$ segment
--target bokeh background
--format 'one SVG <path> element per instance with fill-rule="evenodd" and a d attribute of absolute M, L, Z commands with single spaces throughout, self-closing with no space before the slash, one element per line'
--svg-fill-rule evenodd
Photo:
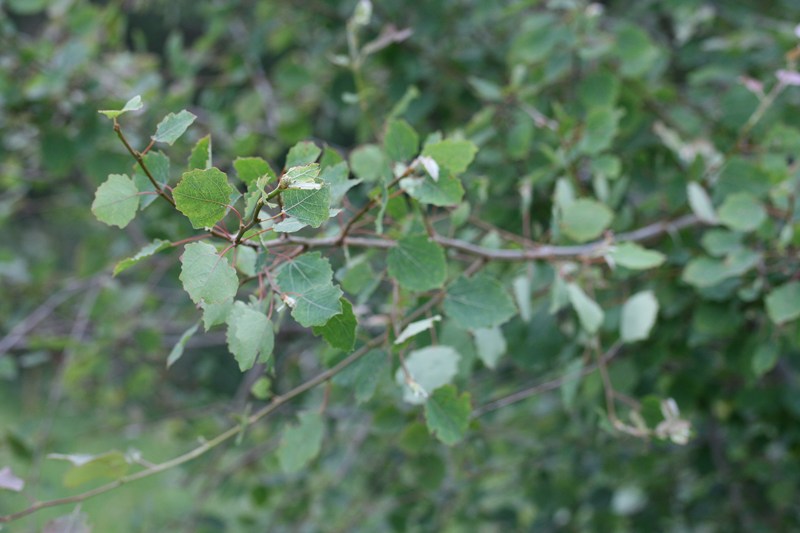
<path fill-rule="evenodd" d="M 111 173 L 131 172 L 132 162 L 98 109 L 112 109 L 140 93 L 146 110 L 123 117 L 131 143 L 142 148 L 161 117 L 186 107 L 199 119 L 169 153 L 184 159 L 196 139 L 211 133 L 215 164 L 227 170 L 238 155 L 261 155 L 279 168 L 287 148 L 309 138 L 346 154 L 359 144 L 374 141 L 387 114 L 404 101 L 403 117 L 422 133 L 459 131 L 482 147 L 465 185 L 474 217 L 511 232 L 520 232 L 520 186 L 531 188 L 530 221 L 534 237 L 546 236 L 554 188 L 567 166 L 581 191 L 599 187 L 584 175 L 599 168 L 618 191 L 617 224 L 621 230 L 686 213 L 685 183 L 704 174 L 712 156 L 734 157 L 732 177 L 723 178 L 713 198 L 744 189 L 766 197 L 772 185 L 798 186 L 794 162 L 800 148 L 800 89 L 788 86 L 753 129 L 741 133 L 780 69 L 792 67 L 800 5 L 794 1 L 615 0 L 593 4 L 580 0 L 376 2 L 362 41 L 388 40 L 358 71 L 341 66 L 354 1 L 0 0 L 0 466 L 10 465 L 38 499 L 73 494 L 60 483 L 67 465 L 44 458 L 46 454 L 138 450 L 153 461 L 169 458 L 227 427 L 254 397 L 226 349 L 223 330 L 192 338 L 180 363 L 166 371 L 166 354 L 198 315 L 178 284 L 177 253 L 166 253 L 114 279 L 111 266 L 157 236 L 178 236 L 187 229 L 158 202 L 124 231 L 99 224 L 89 211 L 95 189 Z M 242 445 L 216 451 L 190 464 L 82 503 L 94 531 L 693 531 L 788 531 L 800 529 L 800 408 L 797 323 L 777 329 L 765 318 L 757 281 L 780 283 L 798 272 L 797 238 L 777 246 L 774 231 L 746 237 L 765 262 L 704 292 L 680 281 L 681 267 L 702 248 L 699 233 L 668 238 L 657 246 L 671 257 L 667 267 L 640 279 L 612 273 L 605 280 L 606 302 L 617 301 L 635 284 L 656 287 L 663 311 L 652 339 L 628 351 L 611 368 L 616 390 L 649 405 L 672 396 L 693 425 L 693 439 L 685 446 L 619 436 L 604 422 L 601 381 L 596 375 L 487 415 L 474 423 L 467 441 L 450 450 L 429 437 L 417 413 L 401 407 L 388 373 L 371 402 L 360 406 L 335 390 L 323 453 L 306 473 L 282 475 L 273 454 L 283 425 L 306 399 L 251 430 Z M 551 267 L 535 264 L 533 319 L 505 327 L 509 349 L 497 371 L 476 370 L 466 381 L 478 404 L 568 372 L 580 349 L 566 316 L 548 314 Z M 561 148 L 580 132 L 592 107 L 606 102 L 622 112 L 610 126 L 602 163 L 563 163 Z M 278 389 L 300 381 L 319 347 L 313 339 L 289 328 L 278 340 L 289 355 L 279 365 Z M 48 520 L 71 511 L 68 507 L 44 511 L 9 526 L 7 531 L 39 531 Z M 24 496 L 0 492 L 0 514 L 25 507 Z M 439 333 L 465 352 L 475 349 L 457 330 Z M 556 132 L 543 127 L 539 113 L 560 124 Z M 353 203 L 363 201 L 366 192 L 355 189 Z"/>

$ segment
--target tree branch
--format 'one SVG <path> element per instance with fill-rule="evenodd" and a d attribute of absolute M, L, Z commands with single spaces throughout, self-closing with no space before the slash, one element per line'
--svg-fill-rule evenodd
<path fill-rule="evenodd" d="M 471 416 L 474 419 L 494 411 L 548 391 L 559 389 L 565 383 L 573 379 L 578 379 L 590 374 L 599 368 L 601 363 L 605 365 L 618 355 L 621 345 L 616 343 L 594 363 L 584 366 L 581 370 L 579 374 L 573 377 L 562 376 L 513 393 L 509 395 L 492 401 L 474 409 Z"/>
<path fill-rule="evenodd" d="M 143 154 L 134 149 L 129 143 L 122 132 L 119 124 L 115 118 L 114 121 L 113 128 L 120 140 L 133 158 L 136 160 L 140 167 L 156 190 L 157 194 L 163 198 L 174 207 L 176 206 L 174 199 L 169 196 L 155 179 L 144 161 Z M 152 143 L 148 148 L 149 149 Z"/>
<path fill-rule="evenodd" d="M 496 249 L 488 248 L 465 241 L 434 234 L 433 240 L 445 247 L 459 251 L 488 260 L 508 262 L 587 257 L 602 251 L 610 243 L 604 239 L 581 245 L 539 245 L 534 247 L 521 249 Z M 287 235 L 287 238 L 266 243 L 266 247 L 290 244 L 299 244 L 309 248 L 321 248 L 338 246 L 342 244 L 355 247 L 374 248 L 390 248 L 396 245 L 395 241 L 388 239 L 339 236 L 323 238 L 309 238 Z M 647 241 L 666 233 L 676 232 L 702 223 L 695 215 L 686 215 L 672 221 L 657 222 L 629 232 L 619 233 L 613 239 L 620 242 L 627 241 L 638 242 Z"/>
<path fill-rule="evenodd" d="M 35 310 L 24 319 L 17 323 L 0 341 L 0 356 L 2 356 L 14 347 L 32 329 L 51 314 L 56 308 L 77 292 L 88 288 L 104 281 L 105 277 L 99 276 L 88 279 L 72 281 L 64 288 L 54 293 L 43 303 Z"/>
<path fill-rule="evenodd" d="M 91 490 L 72 496 L 50 500 L 36 502 L 24 509 L 15 513 L 0 516 L 0 523 L 10 522 L 32 514 L 42 509 L 84 501 L 101 494 L 108 492 L 128 483 L 154 475 L 188 462 L 203 455 L 223 443 L 238 435 L 242 428 L 259 421 L 296 397 L 329 380 L 362 357 L 371 350 L 384 343 L 388 336 L 388 331 L 374 338 L 336 365 L 282 395 L 275 396 L 271 402 L 248 417 L 245 423 L 238 423 L 210 440 L 184 454 L 167 461 L 153 465 L 143 470 L 126 476 Z M 428 308 L 429 302 L 438 300 L 434 298 L 410 314 L 403 322 L 403 327 L 411 322 Z"/>

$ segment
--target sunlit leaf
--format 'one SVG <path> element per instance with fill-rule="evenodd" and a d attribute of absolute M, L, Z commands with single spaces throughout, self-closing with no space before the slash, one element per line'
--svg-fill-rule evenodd
<path fill-rule="evenodd" d="M 647 339 L 656 321 L 659 308 L 657 299 L 652 291 L 642 291 L 630 297 L 623 305 L 620 322 L 620 333 L 621 339 L 625 342 L 634 342 Z"/>
<path fill-rule="evenodd" d="M 94 215 L 102 222 L 122 228 L 126 227 L 135 216 L 139 205 L 139 192 L 133 181 L 127 175 L 111 174 L 103 184 L 97 189 L 91 208 Z"/>
<path fill-rule="evenodd" d="M 186 291 L 195 303 L 219 304 L 231 300 L 235 297 L 239 283 L 235 269 L 229 264 L 227 258 L 219 256 L 215 247 L 205 242 L 195 242 L 186 245 L 180 259 L 182 266 L 180 278 Z"/>
<path fill-rule="evenodd" d="M 598 304 L 593 300 L 575 283 L 569 283 L 566 287 L 570 302 L 573 308 L 576 312 L 580 321 L 581 325 L 588 333 L 593 334 L 597 332 L 604 319 L 604 313 Z"/>
<path fill-rule="evenodd" d="M 259 157 L 238 157 L 233 164 L 237 174 L 238 178 L 248 186 L 252 184 L 261 177 L 267 177 L 266 184 L 270 181 L 276 181 L 277 177 L 267 161 Z"/>
<path fill-rule="evenodd" d="M 151 138 L 156 142 L 163 142 L 171 145 L 184 134 L 187 129 L 194 121 L 197 117 L 187 110 L 183 110 L 178 113 L 169 113 L 158 125 L 155 133 Z"/>
<path fill-rule="evenodd" d="M 233 189 L 229 183 L 226 175 L 218 169 L 211 168 L 204 170 L 194 170 L 184 173 L 173 193 L 177 209 L 187 216 L 194 228 L 210 228 L 225 216 Z"/>
<path fill-rule="evenodd" d="M 307 327 L 324 325 L 334 316 L 342 313 L 341 290 L 332 284 L 333 273 L 328 260 L 323 258 L 318 251 L 301 255 L 281 266 L 276 278 L 277 283 L 284 294 L 284 300 L 292 309 L 292 316 L 302 325 Z"/>
<path fill-rule="evenodd" d="M 118 110 L 101 110 L 97 112 L 100 113 L 111 119 L 114 119 L 127 112 L 139 110 L 143 108 L 143 103 L 140 95 L 136 95 L 127 102 L 124 107 Z"/>
<path fill-rule="evenodd" d="M 800 317 L 800 282 L 795 281 L 791 281 L 775 288 L 769 293 L 765 299 L 767 313 L 773 323 L 780 324 L 794 320 Z"/>
<path fill-rule="evenodd" d="M 300 222 L 316 228 L 328 220 L 331 200 L 330 195 L 330 189 L 327 184 L 320 184 L 319 188 L 315 189 L 298 189 L 290 188 L 283 191 L 281 195 L 283 202 L 283 209 L 286 214 L 296 219 Z"/>
<path fill-rule="evenodd" d="M 398 368 L 395 374 L 395 381 L 403 387 L 403 397 L 405 401 L 414 404 L 423 404 L 434 390 L 451 382 L 457 373 L 460 356 L 451 346 L 431 346 L 410 352 L 405 359 L 405 369 L 409 374 L 404 373 L 403 368 Z"/>
<path fill-rule="evenodd" d="M 407 161 L 413 158 L 418 153 L 419 147 L 419 137 L 414 129 L 405 120 L 391 120 L 387 124 L 383 142 L 384 150 L 389 158 L 394 161 Z"/>
<path fill-rule="evenodd" d="M 397 337 L 394 342 L 394 344 L 401 344 L 407 340 L 429 329 L 433 328 L 435 323 L 441 320 L 441 315 L 435 315 L 435 316 L 410 323 L 402 331 Z"/>
<path fill-rule="evenodd" d="M 603 204 L 591 199 L 579 199 L 564 207 L 561 222 L 561 231 L 576 242 L 585 242 L 599 237 L 609 226 L 613 218 L 613 212 Z"/>
<path fill-rule="evenodd" d="M 293 146 L 289 151 L 286 158 L 285 168 L 289 168 L 314 163 L 319 157 L 322 151 L 315 143 L 308 141 L 302 141 Z"/>
<path fill-rule="evenodd" d="M 448 170 L 454 174 L 459 174 L 464 172 L 472 162 L 478 150 L 477 146 L 470 141 L 464 140 L 459 140 L 447 139 L 442 141 L 426 145 L 422 151 L 422 155 L 432 157 L 440 167 Z"/>
<path fill-rule="evenodd" d="M 168 241 L 157 239 L 140 249 L 135 255 L 118 262 L 114 267 L 113 274 L 115 276 L 142 261 L 158 253 L 171 247 L 171 243 Z"/>
<path fill-rule="evenodd" d="M 614 264 L 630 269 L 637 270 L 643 270 L 657 267 L 663 264 L 666 259 L 665 255 L 657 251 L 647 249 L 633 242 L 624 242 L 615 246 L 609 255 Z"/>
<path fill-rule="evenodd" d="M 256 362 L 265 362 L 272 353 L 274 345 L 274 334 L 272 324 L 264 313 L 255 309 L 240 301 L 236 301 L 227 317 L 228 328 L 226 337 L 229 349 L 238 363 L 242 372 L 251 369 Z"/>

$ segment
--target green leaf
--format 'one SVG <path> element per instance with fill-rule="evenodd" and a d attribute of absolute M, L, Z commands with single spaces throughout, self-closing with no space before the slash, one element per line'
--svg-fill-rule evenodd
<path fill-rule="evenodd" d="M 267 161 L 259 157 L 239 157 L 234 161 L 233 165 L 237 173 L 238 178 L 249 187 L 260 178 L 264 176 L 268 177 L 265 184 L 273 180 L 277 180 L 277 177 Z"/>
<path fill-rule="evenodd" d="M 388 375 L 388 359 L 385 352 L 378 349 L 374 349 L 365 354 L 334 377 L 333 381 L 339 385 L 348 386 L 353 386 L 357 403 L 362 403 L 368 401 L 373 395 L 376 388 L 377 384 L 383 376 Z"/>
<path fill-rule="evenodd" d="M 710 287 L 730 278 L 742 275 L 757 265 L 761 259 L 761 254 L 748 249 L 741 249 L 730 254 L 723 259 L 704 257 L 696 257 L 688 262 L 681 276 L 683 281 L 698 288 Z"/>
<path fill-rule="evenodd" d="M 288 217 L 283 220 L 272 226 L 272 231 L 280 233 L 293 233 L 298 231 L 304 228 L 308 225 L 292 217 Z"/>
<path fill-rule="evenodd" d="M 288 152 L 284 168 L 288 168 L 310 164 L 315 162 L 319 157 L 322 152 L 322 150 L 312 142 L 308 141 L 302 141 L 293 146 Z"/>
<path fill-rule="evenodd" d="M 226 175 L 216 167 L 204 170 L 194 170 L 184 173 L 173 193 L 177 209 L 187 217 L 194 228 L 210 228 L 225 216 L 233 189 L 229 183 Z"/>
<path fill-rule="evenodd" d="M 764 344 L 759 346 L 753 356 L 751 363 L 753 373 L 759 378 L 774 368 L 778 361 L 780 355 L 778 347 L 774 344 Z"/>
<path fill-rule="evenodd" d="M 348 179 L 349 170 L 346 162 L 343 161 L 323 168 L 318 178 L 330 187 L 330 202 L 332 206 L 339 205 L 342 199 L 351 188 L 361 183 L 361 179 Z"/>
<path fill-rule="evenodd" d="M 119 174 L 111 174 L 104 183 L 100 185 L 96 191 L 91 210 L 98 220 L 106 224 L 124 228 L 134 218 L 139 205 L 139 192 L 133 181 L 127 175 Z"/>
<path fill-rule="evenodd" d="M 276 278 L 277 283 L 283 293 L 284 300 L 292 309 L 292 316 L 304 327 L 323 326 L 332 317 L 342 313 L 343 309 L 340 300 L 342 293 L 340 289 L 332 284 L 333 273 L 328 260 L 323 258 L 319 252 L 303 254 L 281 266 Z"/>
<path fill-rule="evenodd" d="M 323 326 L 314 326 L 312 329 L 314 335 L 321 336 L 330 346 L 350 353 L 354 347 L 356 339 L 357 320 L 352 308 L 352 304 L 346 299 L 342 297 L 340 300 L 342 307 L 342 313 L 334 316 Z"/>
<path fill-rule="evenodd" d="M 439 177 L 438 181 L 434 181 L 430 176 L 420 177 L 410 177 L 401 179 L 400 183 L 400 187 L 413 198 L 424 204 L 429 204 L 439 206 L 454 206 L 460 203 L 464 195 L 464 190 L 460 180 L 449 173 Z"/>
<path fill-rule="evenodd" d="M 535 133 L 535 125 L 533 120 L 529 116 L 519 113 L 514 117 L 514 122 L 507 134 L 506 147 L 507 152 L 510 157 L 515 160 L 522 160 L 528 157 L 531 152 L 531 146 Z"/>
<path fill-rule="evenodd" d="M 319 183 L 319 188 L 315 189 L 296 189 L 292 188 L 286 189 L 280 194 L 283 202 L 283 212 L 303 223 L 315 228 L 321 226 L 324 222 L 328 220 L 330 213 L 330 189 L 327 184 Z"/>
<path fill-rule="evenodd" d="M 258 258 L 258 252 L 252 248 L 244 246 L 240 246 L 236 250 L 234 266 L 238 271 L 247 276 L 256 276 L 256 265 Z"/>
<path fill-rule="evenodd" d="M 433 328 L 435 323 L 441 320 L 441 315 L 435 315 L 432 317 L 413 322 L 407 325 L 396 338 L 394 342 L 395 345 L 400 344 L 413 337 L 429 329 Z"/>
<path fill-rule="evenodd" d="M 292 167 L 285 172 L 281 179 L 281 184 L 286 187 L 297 186 L 301 187 L 306 184 L 314 184 L 318 183 L 316 179 L 319 174 L 319 164 L 315 163 L 310 163 L 310 164 L 297 167 Z"/>
<path fill-rule="evenodd" d="M 19 15 L 33 15 L 45 11 L 51 4 L 51 0 L 6 0 L 3 7 L 7 7 L 12 12 Z M 82 530 L 75 533 L 84 533 Z M 44 532 L 48 533 L 52 532 Z"/>
<path fill-rule="evenodd" d="M 506 353 L 507 347 L 507 343 L 502 331 L 499 327 L 492 327 L 490 328 L 480 328 L 473 331 L 475 339 L 475 345 L 477 353 L 482 362 L 490 369 L 494 369 L 500 357 Z"/>
<path fill-rule="evenodd" d="M 390 160 L 398 162 L 408 161 L 418 154 L 419 146 L 419 137 L 415 130 L 404 120 L 391 120 L 387 124 L 383 142 L 384 150 Z"/>
<path fill-rule="evenodd" d="M 167 368 L 169 368 L 182 357 L 186 345 L 190 339 L 198 329 L 200 322 L 198 321 L 184 332 L 173 347 L 168 356 L 166 363 Z"/>
<path fill-rule="evenodd" d="M 73 466 L 64 474 L 63 483 L 65 487 L 72 488 L 93 480 L 104 478 L 109 479 L 117 479 L 125 475 L 129 468 L 129 464 L 124 454 L 117 451 L 111 451 L 98 455 L 72 454 L 49 454 L 48 458 L 69 461 Z"/>
<path fill-rule="evenodd" d="M 460 277 L 448 287 L 443 307 L 446 314 L 464 328 L 470 329 L 485 328 L 501 325 L 516 314 L 516 309 L 511 299 L 501 284 L 495 279 L 484 273 L 480 273 L 470 278 Z"/>
<path fill-rule="evenodd" d="M 350 166 L 354 174 L 360 179 L 367 182 L 379 181 L 391 177 L 391 169 L 386 157 L 380 147 L 371 144 L 367 144 L 353 150 L 350 155 Z"/>
<path fill-rule="evenodd" d="M 477 146 L 470 141 L 464 140 L 456 140 L 448 139 L 439 142 L 428 144 L 423 149 L 422 155 L 432 157 L 440 167 L 448 170 L 454 174 L 464 173 L 473 160 L 478 150 Z"/>
<path fill-rule="evenodd" d="M 498 102 L 502 100 L 503 96 L 503 88 L 497 84 L 489 80 L 473 76 L 470 76 L 468 81 L 479 97 L 483 100 L 494 102 Z"/>
<path fill-rule="evenodd" d="M 140 95 L 136 95 L 127 102 L 122 109 L 118 110 L 101 110 L 97 112 L 104 115 L 108 118 L 113 119 L 127 112 L 131 111 L 135 111 L 139 110 L 143 108 L 143 103 Z"/>
<path fill-rule="evenodd" d="M 710 198 L 704 188 L 699 184 L 695 182 L 690 182 L 687 186 L 687 194 L 690 206 L 693 212 L 700 220 L 709 224 L 716 224 L 718 221 L 717 215 Z"/>
<path fill-rule="evenodd" d="M 272 382 L 270 378 L 265 376 L 261 376 L 254 382 L 250 389 L 250 393 L 258 400 L 265 400 L 269 398 L 272 394 Z"/>
<path fill-rule="evenodd" d="M 412 381 L 409 383 L 402 368 L 398 368 L 395 376 L 396 382 L 403 387 L 404 401 L 414 404 L 423 404 L 432 392 L 442 386 L 450 383 L 457 374 L 460 355 L 452 347 L 439 345 L 440 346 L 431 346 L 410 352 L 405 360 L 405 367 L 409 374 Z"/>
<path fill-rule="evenodd" d="M 580 321 L 581 325 L 585 331 L 592 335 L 597 332 L 604 319 L 604 312 L 597 303 L 584 293 L 581 287 L 574 283 L 569 283 L 566 287 L 571 305 L 576 312 Z"/>
<path fill-rule="evenodd" d="M 429 240 L 428 235 L 412 235 L 400 239 L 394 247 L 390 249 L 387 260 L 389 275 L 396 279 L 402 288 L 414 291 L 425 291 L 442 287 L 447 275 L 447 266 L 443 248 L 436 243 Z"/>
<path fill-rule="evenodd" d="M 619 76 L 605 70 L 600 70 L 585 77 L 580 83 L 578 87 L 578 97 L 583 104 L 587 109 L 596 108 L 610 108 L 616 103 L 620 89 L 620 81 Z"/>
<path fill-rule="evenodd" d="M 563 33 L 567 28 L 560 23 L 553 13 L 544 11 L 534 17 L 526 17 L 519 20 L 520 26 L 510 46 L 509 57 L 510 64 L 533 64 L 541 61 L 552 54 L 554 49 L 563 39 Z"/>
<path fill-rule="evenodd" d="M 198 117 L 186 110 L 182 110 L 178 114 L 170 113 L 157 125 L 156 133 L 151 138 L 156 142 L 163 142 L 172 145 L 187 129 L 194 121 Z"/>
<path fill-rule="evenodd" d="M 738 251 L 742 249 L 742 234 L 724 229 L 712 229 L 705 232 L 702 237 L 701 242 L 704 249 L 712 256 L 724 256 Z"/>
<path fill-rule="evenodd" d="M 238 290 L 238 279 L 235 269 L 229 264 L 227 259 L 218 255 L 215 247 L 205 242 L 195 242 L 186 245 L 180 259 L 182 266 L 180 278 L 187 293 L 195 304 L 206 303 L 223 303 L 234 298 Z"/>
<path fill-rule="evenodd" d="M 800 315 L 800 282 L 795 281 L 791 281 L 773 289 L 765 299 L 767 313 L 769 317 L 774 323 L 779 325 L 797 319 Z"/>
<path fill-rule="evenodd" d="M 598 238 L 609 226 L 613 217 L 612 211 L 603 204 L 591 199 L 579 199 L 563 207 L 561 223 L 561 229 L 568 237 L 577 242 L 586 242 Z"/>
<path fill-rule="evenodd" d="M 653 292 L 648 290 L 637 293 L 628 299 L 623 306 L 621 314 L 620 325 L 620 333 L 621 339 L 625 342 L 634 342 L 647 339 L 656 321 L 659 308 L 658 302 Z"/>
<path fill-rule="evenodd" d="M 460 395 L 454 385 L 446 385 L 435 390 L 425 405 L 425 417 L 427 426 L 430 432 L 446 445 L 451 446 L 462 440 L 466 433 L 470 421 L 471 409 L 470 395 L 465 392 Z"/>
<path fill-rule="evenodd" d="M 608 107 L 595 107 L 590 110 L 587 117 L 584 133 L 578 146 L 581 152 L 585 154 L 592 155 L 597 154 L 609 148 L 617 134 L 618 126 L 619 121 L 622 115 L 622 111 Z"/>
<path fill-rule="evenodd" d="M 601 175 L 609 179 L 615 179 L 620 176 L 622 168 L 622 164 L 619 157 L 608 154 L 603 154 L 592 159 L 591 164 L 591 169 L 594 174 Z"/>
<path fill-rule="evenodd" d="M 403 96 L 393 106 L 387 118 L 390 119 L 396 118 L 405 114 L 410 104 L 420 96 L 421 94 L 418 88 L 412 85 L 407 88 Z"/>
<path fill-rule="evenodd" d="M 257 361 L 266 362 L 273 351 L 274 345 L 274 333 L 272 324 L 265 314 L 240 301 L 235 301 L 227 319 L 228 326 L 226 338 L 229 349 L 238 363 L 241 372 L 251 369 Z"/>
<path fill-rule="evenodd" d="M 566 307 L 569 303 L 569 296 L 566 283 L 564 279 L 561 275 L 556 275 L 550 288 L 550 304 L 548 310 L 549 314 L 554 314 Z"/>
<path fill-rule="evenodd" d="M 211 304 L 206 302 L 201 302 L 201 307 L 203 311 L 203 319 L 204 329 L 207 331 L 214 326 L 226 323 L 228 315 L 233 307 L 233 300 L 227 300 L 223 302 Z"/>
<path fill-rule="evenodd" d="M 617 31 L 616 53 L 619 57 L 622 76 L 637 77 L 649 71 L 657 61 L 660 55 L 660 49 L 654 45 L 646 32 L 633 24 L 627 23 Z"/>
<path fill-rule="evenodd" d="M 514 278 L 512 285 L 513 294 L 523 321 L 528 322 L 531 318 L 532 314 L 531 295 L 531 281 L 527 275 L 521 275 Z"/>
<path fill-rule="evenodd" d="M 336 165 L 344 161 L 342 157 L 339 152 L 327 145 L 323 151 L 322 156 L 320 160 L 320 165 L 323 170 L 328 167 Z"/>
<path fill-rule="evenodd" d="M 755 196 L 745 192 L 728 195 L 718 211 L 719 221 L 726 226 L 734 230 L 745 232 L 753 231 L 759 227 L 767 218 L 767 214 L 765 209 Z"/>
<path fill-rule="evenodd" d="M 307 412 L 298 414 L 299 424 L 286 427 L 284 431 L 277 451 L 277 455 L 282 470 L 288 474 L 298 472 L 308 465 L 320 452 L 324 431 L 324 424 L 321 414 Z"/>
<path fill-rule="evenodd" d="M 663 264 L 666 259 L 665 255 L 657 251 L 649 250 L 633 242 L 624 242 L 614 246 L 613 250 L 609 255 L 614 264 L 630 269 L 637 270 L 641 270 L 658 267 Z"/>
<path fill-rule="evenodd" d="M 135 255 L 120 261 L 115 265 L 113 272 L 113 277 L 137 264 L 141 261 L 171 247 L 171 243 L 168 241 L 157 239 L 140 249 Z"/>
<path fill-rule="evenodd" d="M 199 169 L 204 170 L 212 168 L 212 147 L 210 135 L 206 135 L 197 141 L 191 152 L 188 161 L 188 170 Z"/>

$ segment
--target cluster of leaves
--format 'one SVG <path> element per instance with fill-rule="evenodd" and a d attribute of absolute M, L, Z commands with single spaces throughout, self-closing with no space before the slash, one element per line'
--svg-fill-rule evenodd
<path fill-rule="evenodd" d="M 203 7 L 163 43 L 129 12 L 78 2 L 11 2 L 2 32 L 22 53 L 7 55 L 11 69 L 0 77 L 3 166 L 5 221 L 27 220 L 29 239 L 4 246 L 0 275 L 16 296 L 38 303 L 59 286 L 58 269 L 89 277 L 62 294 L 88 289 L 59 325 L 21 343 L 32 307 L 0 306 L 10 325 L 0 350 L 0 373 L 17 388 L 43 382 L 34 372 L 58 361 L 56 399 L 75 409 L 94 404 L 105 423 L 126 425 L 141 404 L 152 421 L 167 407 L 214 400 L 235 416 L 170 417 L 168 433 L 178 442 L 205 435 L 198 456 L 237 436 L 241 443 L 218 472 L 205 462 L 196 471 L 202 504 L 182 503 L 194 513 L 190 527 L 220 522 L 289 529 L 324 523 L 338 529 L 397 530 L 560 528 L 603 530 L 776 528 L 798 526 L 797 499 L 797 355 L 800 350 L 800 282 L 797 278 L 800 127 L 791 111 L 800 101 L 795 5 L 777 0 L 754 9 L 683 1 L 594 4 L 582 1 L 486 3 L 441 2 L 420 13 L 401 2 L 334 2 L 320 12 L 265 2 Z M 54 454 L 70 463 L 62 481 L 70 488 L 101 479 L 126 480 L 173 465 L 166 457 L 101 448 L 77 449 L 67 434 L 58 445 L 98 455 Z M 9 431 L 0 458 L 0 488 L 22 492 L 26 457 L 55 449 L 22 425 Z M 107 76 L 91 87 L 80 81 L 101 52 L 104 23 L 111 21 Z M 52 209 L 62 197 L 108 225 L 126 229 L 127 239 Z M 178 17 L 187 6 L 154 2 L 138 13 Z M 91 103 L 135 95 L 139 96 L 98 117 Z M 67 230 L 82 235 L 77 254 L 63 247 Z M 65 42 L 39 44 L 25 24 Z M 40 174 L 59 181 L 67 196 L 30 177 Z M 70 176 L 106 177 L 75 189 Z M 259 421 L 291 400 L 297 409 Z M 49 75 L 22 66 L 26 54 Z M 124 48 L 124 25 L 138 53 Z M 153 64 L 158 58 L 169 74 L 162 80 Z M 146 448 L 141 434 L 128 444 Z M 175 298 L 175 282 L 189 295 Z M 233 357 L 218 357 L 223 343 Z"/>

